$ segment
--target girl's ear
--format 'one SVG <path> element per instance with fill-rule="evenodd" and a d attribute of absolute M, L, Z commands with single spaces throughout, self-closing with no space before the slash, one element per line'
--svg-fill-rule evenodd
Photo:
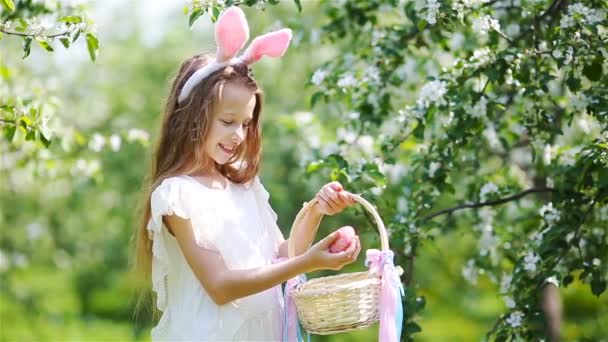
<path fill-rule="evenodd" d="M 219 18 L 215 26 L 215 36 L 217 47 L 217 53 L 216 58 L 217 62 L 222 62 L 227 61 L 234 57 L 241 48 L 242 48 L 249 38 L 249 27 L 244 13 L 239 7 L 229 7 Z"/>
<path fill-rule="evenodd" d="M 266 55 L 270 57 L 278 57 L 283 56 L 289 45 L 292 37 L 292 33 L 291 29 L 282 29 L 277 31 L 271 32 L 255 38 L 242 56 L 240 57 L 245 63 L 250 64 L 257 62 L 262 56 Z"/>

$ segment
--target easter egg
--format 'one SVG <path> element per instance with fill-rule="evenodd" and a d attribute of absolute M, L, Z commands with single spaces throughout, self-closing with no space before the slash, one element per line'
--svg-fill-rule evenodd
<path fill-rule="evenodd" d="M 355 237 L 355 232 L 353 228 L 349 226 L 346 226 L 336 230 L 339 235 L 338 239 L 336 240 L 330 245 L 329 250 L 332 253 L 337 253 L 346 250 Z"/>

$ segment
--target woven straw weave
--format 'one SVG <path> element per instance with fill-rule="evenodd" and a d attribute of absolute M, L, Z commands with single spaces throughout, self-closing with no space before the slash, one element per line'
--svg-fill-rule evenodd
<path fill-rule="evenodd" d="M 317 278 L 310 280 L 293 288 L 290 293 L 295 303 L 301 325 L 310 333 L 325 335 L 365 328 L 379 321 L 379 306 L 381 286 L 381 280 L 379 275 L 371 275 L 368 271 Z M 363 198 L 354 194 L 349 194 L 367 210 L 372 214 L 378 227 L 383 251 L 388 251 L 388 239 L 384 225 L 375 208 Z M 316 198 L 310 202 L 306 203 L 295 219 L 290 235 L 293 236 L 294 229 L 316 202 Z M 289 258 L 294 257 L 293 239 L 289 238 Z M 402 269 L 397 267 L 399 273 L 402 273 Z"/>

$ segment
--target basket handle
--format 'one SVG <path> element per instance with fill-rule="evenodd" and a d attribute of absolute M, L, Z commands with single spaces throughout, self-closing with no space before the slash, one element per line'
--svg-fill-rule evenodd
<path fill-rule="evenodd" d="M 385 252 L 389 250 L 388 236 L 383 222 L 374 206 L 359 195 L 346 192 L 353 199 L 364 207 L 374 218 L 379 234 L 380 234 L 381 246 L 382 251 Z M 294 257 L 295 251 L 293 238 L 295 229 L 306 215 L 318 201 L 315 197 L 311 201 L 305 202 L 303 207 L 297 215 L 292 226 L 288 242 L 288 254 L 290 259 Z"/>

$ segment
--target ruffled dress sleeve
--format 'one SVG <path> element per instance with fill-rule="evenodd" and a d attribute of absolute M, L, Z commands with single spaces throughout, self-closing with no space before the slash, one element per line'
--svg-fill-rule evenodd
<path fill-rule="evenodd" d="M 195 203 L 201 203 L 194 198 L 191 190 L 182 179 L 172 177 L 164 180 L 152 192 L 150 201 L 151 215 L 147 227 L 149 237 L 152 241 L 152 290 L 157 293 L 157 308 L 164 312 L 167 307 L 167 277 L 170 265 L 170 246 L 170 239 L 176 240 L 169 232 L 163 222 L 163 216 L 170 216 L 174 215 L 191 220 L 191 224 L 197 244 L 203 248 L 214 250 L 216 249 L 213 243 L 213 228 L 203 229 L 200 217 L 203 213 L 194 207 Z"/>

